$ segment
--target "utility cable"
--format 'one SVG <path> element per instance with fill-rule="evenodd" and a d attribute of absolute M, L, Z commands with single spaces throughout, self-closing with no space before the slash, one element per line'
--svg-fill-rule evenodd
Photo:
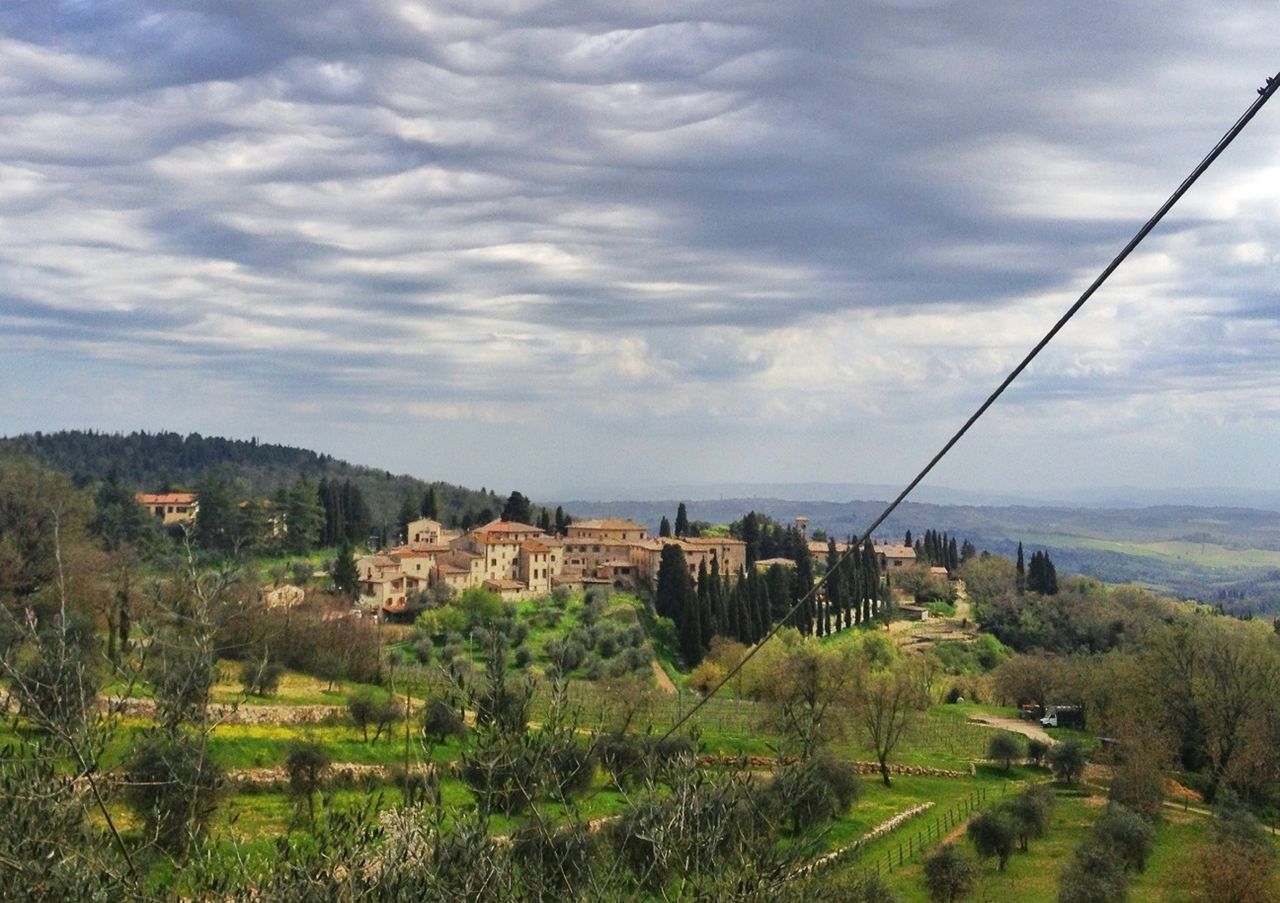
<path fill-rule="evenodd" d="M 832 573 L 854 554 L 858 554 L 877 529 L 986 412 L 1104 283 L 1240 133 L 1280 87 L 1280 72 L 1258 89 L 1258 96 L 1186 178 L 1031 350 L 906 486 L 875 519 L 861 535 L 787 612 L 722 678 L 707 694 L 677 720 L 661 739 L 670 737 L 716 695 L 768 641 L 772 639 L 823 587 Z"/>

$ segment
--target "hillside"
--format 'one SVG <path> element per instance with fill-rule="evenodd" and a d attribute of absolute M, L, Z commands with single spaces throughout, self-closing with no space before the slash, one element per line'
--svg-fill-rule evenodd
<path fill-rule="evenodd" d="M 483 492 L 443 482 L 428 482 L 412 476 L 361 466 L 306 449 L 260 442 L 170 432 L 113 434 L 84 431 L 64 431 L 0 438 L 0 449 L 28 454 L 69 475 L 81 486 L 103 480 L 113 468 L 123 482 L 139 490 L 191 489 L 209 472 L 219 470 L 233 479 L 245 496 L 265 496 L 301 478 L 350 480 L 360 488 L 371 509 L 375 523 L 394 522 L 406 493 L 421 498 L 429 486 L 434 487 L 443 518 L 484 510 L 500 511 L 502 502 L 493 492 Z"/>

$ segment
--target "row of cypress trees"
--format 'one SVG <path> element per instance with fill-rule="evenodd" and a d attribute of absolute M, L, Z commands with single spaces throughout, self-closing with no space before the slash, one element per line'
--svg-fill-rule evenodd
<path fill-rule="evenodd" d="M 822 636 L 868 622 L 881 607 L 888 594 L 888 581 L 881 579 L 878 558 L 870 542 L 855 553 L 841 558 L 833 541 L 828 544 L 828 568 L 832 573 L 822 591 L 809 593 L 814 585 L 814 565 L 804 542 L 794 546 L 794 569 L 776 563 L 763 572 L 750 565 L 741 576 L 722 574 L 715 558 L 709 567 L 702 561 L 695 579 L 681 547 L 674 543 L 665 546 L 661 554 L 655 598 L 656 613 L 674 622 L 678 647 L 688 667 L 700 662 L 714 636 L 726 636 L 750 646 L 762 639 L 776 623 L 789 617 L 788 624 L 803 633 Z M 790 612 L 802 598 L 805 604 Z"/>

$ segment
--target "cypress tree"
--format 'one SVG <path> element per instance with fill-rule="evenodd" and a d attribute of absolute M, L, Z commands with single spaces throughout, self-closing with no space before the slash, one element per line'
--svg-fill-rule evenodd
<path fill-rule="evenodd" d="M 826 584 L 826 592 L 830 610 L 835 616 L 834 630 L 838 631 L 843 628 L 842 571 L 840 564 L 840 557 L 837 551 L 835 540 L 832 538 L 828 540 L 827 559 L 827 568 L 828 576 Z"/>
<path fill-rule="evenodd" d="M 674 527 L 675 537 L 684 537 L 688 535 L 689 525 L 686 506 L 684 502 L 680 502 L 678 505 Z"/>
<path fill-rule="evenodd" d="M 773 607 L 767 579 L 761 576 L 758 571 L 753 571 L 752 575 L 755 585 L 754 597 L 756 626 L 755 641 L 757 642 L 766 635 L 771 628 L 773 623 L 772 617 Z"/>
<path fill-rule="evenodd" d="M 703 649 L 708 648 L 716 627 L 714 623 L 713 606 L 711 595 L 711 582 L 709 573 L 706 566 L 706 560 L 704 557 L 699 563 L 697 579 L 697 598 L 701 643 Z"/>
<path fill-rule="evenodd" d="M 738 538 L 742 539 L 746 545 L 746 565 L 748 569 L 752 569 L 755 563 L 760 557 L 760 534 L 758 518 L 754 511 L 750 511 L 742 520 L 740 530 L 741 534 Z"/>
<path fill-rule="evenodd" d="M 711 585 L 711 593 L 710 597 L 713 616 L 714 634 L 720 634 L 730 638 L 735 635 L 730 623 L 729 603 L 727 591 L 724 580 L 720 572 L 718 557 L 712 557 L 709 573 Z"/>
<path fill-rule="evenodd" d="M 667 538 L 671 536 L 671 525 L 665 514 L 661 519 L 659 529 L 659 537 Z"/>
<path fill-rule="evenodd" d="M 436 494 L 434 486 L 428 486 L 426 493 L 424 495 L 421 510 L 422 517 L 435 520 L 438 516 L 438 510 Z"/>
<path fill-rule="evenodd" d="M 678 620 L 684 604 L 683 596 L 690 581 L 683 552 L 677 544 L 668 544 L 663 547 L 660 558 L 655 595 L 655 610 L 659 616 Z"/>
<path fill-rule="evenodd" d="M 1019 594 L 1024 592 L 1026 585 L 1026 574 L 1023 545 L 1020 541 L 1017 548 L 1016 567 L 1016 589 Z"/>

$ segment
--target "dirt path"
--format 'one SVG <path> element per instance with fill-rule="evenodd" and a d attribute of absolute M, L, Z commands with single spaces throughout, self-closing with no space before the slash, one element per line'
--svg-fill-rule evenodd
<path fill-rule="evenodd" d="M 676 695 L 678 691 L 677 687 L 666 672 L 656 660 L 651 660 L 651 664 L 654 676 L 660 690 L 669 695 Z"/>
<path fill-rule="evenodd" d="M 1015 718 L 988 714 L 970 715 L 968 721 L 977 724 L 1006 730 L 1012 732 L 1021 734 L 1031 739 L 1039 740 L 1052 746 L 1057 742 L 1038 724 Z"/>

